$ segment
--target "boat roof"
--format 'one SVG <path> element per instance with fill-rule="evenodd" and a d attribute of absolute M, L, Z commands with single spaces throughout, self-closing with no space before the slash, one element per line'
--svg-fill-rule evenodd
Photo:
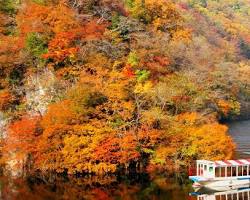
<path fill-rule="evenodd" d="M 233 166 L 246 165 L 250 165 L 250 159 L 241 159 L 237 160 L 228 160 L 218 161 L 214 161 L 215 165 L 218 166 Z"/>
<path fill-rule="evenodd" d="M 216 167 L 223 166 L 237 166 L 246 165 L 250 165 L 250 159 L 241 159 L 237 160 L 225 160 L 213 161 L 201 160 L 197 160 L 197 162 L 206 164 L 209 163 L 211 164 L 212 162 Z"/>

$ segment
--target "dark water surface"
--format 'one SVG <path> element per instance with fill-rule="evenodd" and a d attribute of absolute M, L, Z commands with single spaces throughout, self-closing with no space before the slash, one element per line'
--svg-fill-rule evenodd
<path fill-rule="evenodd" d="M 39 179 L 30 178 L 26 180 L 20 179 L 15 180 L 4 177 L 0 178 L 0 185 L 1 191 L 0 196 L 0 200 L 85 200 L 83 199 L 90 200 L 243 200 L 250 199 L 250 188 L 245 188 L 235 189 L 230 191 L 222 192 L 205 191 L 198 193 L 194 193 L 190 183 L 184 180 L 185 184 L 180 185 L 176 179 L 169 179 L 158 177 L 149 177 L 147 174 L 135 175 L 120 177 L 113 176 L 103 177 L 95 177 L 73 178 L 67 179 L 59 178 L 51 184 L 49 180 L 46 181 Z M 250 157 L 250 121 L 243 121 L 241 122 L 234 122 L 229 125 L 231 134 L 237 144 L 237 157 L 243 158 Z M 189 195 L 193 192 L 193 196 Z"/>
<path fill-rule="evenodd" d="M 229 124 L 229 132 L 233 138 L 237 146 L 236 153 L 236 157 L 239 158 L 250 158 L 250 120 L 246 121 L 233 122 Z"/>

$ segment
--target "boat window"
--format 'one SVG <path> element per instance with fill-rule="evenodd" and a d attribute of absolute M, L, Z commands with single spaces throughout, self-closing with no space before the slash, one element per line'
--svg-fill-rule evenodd
<path fill-rule="evenodd" d="M 221 168 L 217 167 L 215 169 L 215 177 L 220 177 L 220 169 Z"/>
<path fill-rule="evenodd" d="M 238 166 L 238 176 L 242 176 L 243 172 L 243 166 Z"/>
<path fill-rule="evenodd" d="M 234 167 L 236 166 L 232 167 L 232 176 L 236 176 L 236 167 Z"/>
<path fill-rule="evenodd" d="M 220 200 L 226 200 L 226 195 L 221 195 L 220 198 Z"/>
<path fill-rule="evenodd" d="M 227 167 L 227 177 L 231 177 L 232 175 L 232 167 Z"/>
<path fill-rule="evenodd" d="M 200 175 L 203 176 L 203 164 L 201 164 L 200 167 Z"/>
<path fill-rule="evenodd" d="M 248 198 L 248 192 L 244 192 L 243 198 L 247 200 Z"/>
<path fill-rule="evenodd" d="M 238 194 L 238 198 L 239 196 L 238 200 L 244 200 L 244 197 L 242 192 L 241 192 L 239 193 Z"/>
<path fill-rule="evenodd" d="M 204 171 L 208 170 L 207 169 L 207 165 L 204 165 Z"/>
<path fill-rule="evenodd" d="M 225 172 L 225 167 L 221 167 L 221 177 L 225 177 L 226 173 Z"/>
<path fill-rule="evenodd" d="M 216 200 L 220 200 L 220 195 L 216 195 L 215 198 Z"/>
<path fill-rule="evenodd" d="M 227 194 L 227 200 L 233 200 L 232 194 Z"/>
<path fill-rule="evenodd" d="M 248 167 L 247 166 L 243 166 L 243 176 L 247 176 L 248 174 L 247 175 L 248 168 L 247 170 Z"/>
<path fill-rule="evenodd" d="M 209 167 L 209 172 L 213 172 L 213 167 Z"/>

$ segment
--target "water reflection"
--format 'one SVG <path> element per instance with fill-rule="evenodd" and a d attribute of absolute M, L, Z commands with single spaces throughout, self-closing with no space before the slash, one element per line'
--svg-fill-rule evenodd
<path fill-rule="evenodd" d="M 193 191 L 190 184 L 179 185 L 176 181 L 158 177 L 151 180 L 147 175 L 134 175 L 131 177 L 126 176 L 124 177 L 109 176 L 105 177 L 92 177 L 72 178 L 68 179 L 62 178 L 56 178 L 52 183 L 40 178 L 16 179 L 15 180 L 5 177 L 0 177 L 0 186 L 1 190 L 0 195 L 0 200 L 250 200 L 250 188 L 243 187 L 235 188 L 225 188 L 225 191 L 216 191 L 201 189 L 197 191 Z"/>
<path fill-rule="evenodd" d="M 149 176 L 144 174 L 145 175 L 134 175 L 123 177 L 110 176 L 106 177 L 95 177 L 73 178 L 68 179 L 62 178 L 55 178 L 54 183 L 50 183 L 38 178 L 20 179 L 13 180 L 3 176 L 0 180 L 1 193 L 0 199 L 7 200 L 80 200 L 145 200 L 181 200 L 190 198 L 189 193 L 191 187 L 188 185 L 180 185 L 164 178 L 157 178 L 150 180 Z"/>

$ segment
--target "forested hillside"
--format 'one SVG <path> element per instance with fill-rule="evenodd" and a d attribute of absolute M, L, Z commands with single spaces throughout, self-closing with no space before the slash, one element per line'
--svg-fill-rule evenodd
<path fill-rule="evenodd" d="M 91 173 L 102 174 L 134 169 L 151 172 L 174 172 L 178 171 L 195 159 L 230 159 L 233 155 L 235 146 L 227 131 L 227 127 L 219 122 L 237 117 L 241 111 L 241 104 L 250 102 L 250 2 L 243 0 L 90 0 L 0 0 L 0 128 L 2 136 L 1 161 L 2 165 L 10 169 L 22 167 L 27 172 L 39 171 L 44 172 Z"/>

